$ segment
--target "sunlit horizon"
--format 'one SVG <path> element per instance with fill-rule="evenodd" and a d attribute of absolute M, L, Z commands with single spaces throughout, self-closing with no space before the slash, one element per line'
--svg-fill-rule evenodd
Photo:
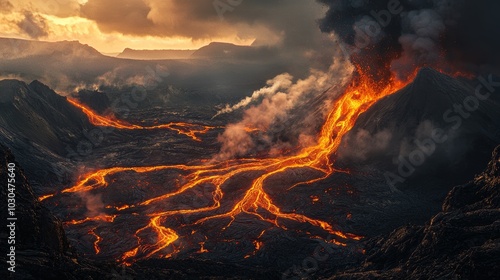
<path fill-rule="evenodd" d="M 244 10 L 229 10 L 222 13 L 216 9 L 210 1 L 204 2 L 204 18 L 192 20 L 199 11 L 199 7 L 191 3 L 182 3 L 181 8 L 169 2 L 147 1 L 131 1 L 122 3 L 74 0 L 70 0 L 62 4 L 60 0 L 39 1 L 21 0 L 19 1 L 5 1 L 0 8 L 0 37 L 53 42 L 62 41 L 78 41 L 82 44 L 86 44 L 105 54 L 117 54 L 128 48 L 138 50 L 194 50 L 213 42 L 222 42 L 240 45 L 250 45 L 257 40 L 259 44 L 272 45 L 280 43 L 283 38 L 283 27 L 272 26 L 269 22 L 253 21 L 231 18 L 231 14 L 236 15 Z M 321 16 L 319 5 L 311 5 L 310 14 Z M 308 5 L 302 5 L 301 9 L 293 8 L 297 10 L 303 10 Z"/>

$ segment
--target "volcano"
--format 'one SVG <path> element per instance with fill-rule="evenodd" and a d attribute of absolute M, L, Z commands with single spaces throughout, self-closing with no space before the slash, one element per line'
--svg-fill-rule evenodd
<path fill-rule="evenodd" d="M 318 158 L 310 156 L 325 150 L 320 146 L 317 150 L 305 149 L 302 154 L 275 158 L 243 159 L 211 164 L 206 151 L 216 152 L 217 147 L 206 143 L 216 143 L 217 124 L 203 123 L 215 129 L 211 132 L 198 135 L 201 142 L 147 123 L 152 113 L 138 110 L 126 121 L 127 128 L 118 126 L 109 132 L 94 152 L 76 163 L 70 159 L 63 159 L 74 172 L 70 178 L 76 178 L 61 184 L 47 184 L 40 178 L 29 178 L 35 185 L 34 191 L 48 208 L 63 222 L 69 242 L 81 256 L 101 261 L 109 260 L 139 267 L 166 258 L 181 262 L 191 259 L 212 263 L 221 261 L 228 265 L 262 268 L 267 271 L 271 264 L 277 271 L 283 271 L 307 258 L 315 250 L 318 241 L 334 245 L 336 270 L 363 258 L 363 249 L 359 240 L 383 233 L 379 224 L 384 223 L 385 230 L 411 222 L 423 222 L 438 212 L 442 200 L 453 184 L 441 184 L 438 192 L 414 192 L 413 183 L 401 188 L 402 192 L 392 193 L 382 178 L 388 165 L 367 169 L 341 158 L 340 162 L 349 172 L 334 169 L 337 155 Z M 2 81 L 2 132 L 1 137 L 10 144 L 21 165 L 30 171 L 54 158 L 64 158 L 63 145 L 76 146 L 83 136 L 81 132 L 126 122 L 115 118 L 114 123 L 107 122 L 109 117 L 87 109 L 86 104 L 68 100 L 36 81 L 28 85 L 19 81 Z M 455 104 L 461 104 L 473 91 L 474 81 L 454 78 L 424 67 L 414 80 L 394 93 L 387 90 L 386 95 L 359 115 L 344 132 L 348 136 L 325 145 L 341 145 L 340 152 L 357 143 L 349 141 L 362 129 L 372 134 L 391 128 L 391 145 L 364 164 L 382 163 L 400 153 L 402 144 L 416 137 L 422 124 L 428 123 L 448 130 L 452 124 L 443 119 L 443 114 Z M 455 153 L 449 149 L 472 143 L 481 143 L 484 153 L 500 140 L 492 127 L 497 127 L 499 104 L 494 101 L 481 104 L 457 131 L 437 153 L 453 154 L 453 157 L 439 157 L 441 162 L 429 161 L 414 176 L 417 180 L 429 175 L 428 170 L 439 164 L 446 166 L 469 162 L 469 152 Z M 452 173 L 441 172 L 440 177 L 451 182 L 459 181 Z M 173 118 L 158 111 L 156 118 L 165 122 Z M 472 177 L 476 171 L 464 168 L 463 177 Z M 486 164 L 487 160 L 479 153 L 473 160 Z M 323 127 L 323 137 L 331 137 L 327 128 Z M 34 139 L 20 142 L 9 142 L 9 139 Z M 177 140 L 166 140 L 164 135 L 169 135 Z M 77 165 L 91 167 L 82 171 Z M 160 154 L 176 155 L 167 159 Z M 29 155 L 24 152 L 28 150 L 35 151 Z M 423 187 L 436 186 L 436 182 Z M 96 122 L 93 114 L 102 121 Z M 188 116 L 184 121 L 193 122 Z"/>
<path fill-rule="evenodd" d="M 434 151 L 416 171 L 420 176 L 409 177 L 416 179 L 414 183 L 418 185 L 418 177 L 430 176 L 438 181 L 452 185 L 471 179 L 489 159 L 491 150 L 500 142 L 500 114 L 498 98 L 498 92 L 492 92 L 486 100 L 478 100 L 474 95 L 476 86 L 481 83 L 477 80 L 473 81 L 463 78 L 454 78 L 430 68 L 422 68 L 412 83 L 398 92 L 382 99 L 358 119 L 356 124 L 344 140 L 344 154 L 350 164 L 375 164 L 393 172 L 397 173 L 398 157 L 407 157 L 414 150 L 418 150 L 416 142 L 424 142 L 432 138 L 432 131 L 437 130 L 441 131 L 446 139 L 443 143 L 437 143 Z M 384 148 L 367 148 L 363 157 L 349 157 L 349 150 L 361 150 L 365 149 L 356 145 L 373 145 L 368 141 L 377 141 L 377 135 L 386 135 Z M 477 108 L 468 111 L 463 104 L 474 98 L 477 102 Z M 485 76 L 479 79 L 485 82 Z"/>

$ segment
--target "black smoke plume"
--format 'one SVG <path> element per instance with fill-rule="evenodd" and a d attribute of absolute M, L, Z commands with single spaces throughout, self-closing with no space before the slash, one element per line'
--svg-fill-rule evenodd
<path fill-rule="evenodd" d="M 391 70 L 403 77 L 409 74 L 419 67 L 428 66 L 448 72 L 461 71 L 471 73 L 498 72 L 500 63 L 500 37 L 498 33 L 500 22 L 498 15 L 500 11 L 500 2 L 492 0 L 381 0 L 377 1 L 359 0 L 317 0 L 327 6 L 328 10 L 324 18 L 320 20 L 320 27 L 323 32 L 334 32 L 341 40 L 340 44 L 353 63 L 379 79 L 388 77 Z"/>

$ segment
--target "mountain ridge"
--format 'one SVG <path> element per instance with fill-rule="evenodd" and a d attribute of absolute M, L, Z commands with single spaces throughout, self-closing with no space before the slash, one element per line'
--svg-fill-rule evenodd
<path fill-rule="evenodd" d="M 68 55 L 68 54 L 77 55 L 88 55 L 98 57 L 104 55 L 89 45 L 80 43 L 79 41 L 66 41 L 68 40 L 54 42 L 42 41 L 35 41 L 31 40 L 0 37 L 0 47 L 4 50 L 0 54 L 0 58 L 7 59 L 11 59 L 20 58 L 28 56 L 47 54 L 58 52 Z"/>
<path fill-rule="evenodd" d="M 148 50 L 138 50 L 129 48 L 125 48 L 125 49 L 115 57 L 120 58 L 128 59 L 149 60 L 154 60 L 175 59 L 189 59 L 196 50 L 184 50 L 170 49 Z"/>
<path fill-rule="evenodd" d="M 62 177 L 53 166 L 57 163 L 62 163 L 68 168 L 72 166 L 71 160 L 68 156 L 68 147 L 74 147 L 84 136 L 84 131 L 90 131 L 93 127 L 84 114 L 68 102 L 65 97 L 61 96 L 39 81 L 34 81 L 28 84 L 17 80 L 0 80 L 0 142 L 10 148 L 31 176 L 32 182 L 36 187 L 38 194 L 45 193 L 51 191 L 66 178 Z"/>

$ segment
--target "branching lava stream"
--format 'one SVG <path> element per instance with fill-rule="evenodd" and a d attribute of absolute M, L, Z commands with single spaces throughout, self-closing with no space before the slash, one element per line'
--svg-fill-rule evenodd
<path fill-rule="evenodd" d="M 93 125 L 100 126 L 112 127 L 120 129 L 131 130 L 143 130 L 166 129 L 172 130 L 178 133 L 189 137 L 193 140 L 198 141 L 202 141 L 196 134 L 204 134 L 216 127 L 180 122 L 173 122 L 166 124 L 157 125 L 149 126 L 142 126 L 128 123 L 122 120 L 117 119 L 113 116 L 103 116 L 98 114 L 91 109 L 84 105 L 80 103 L 76 100 L 71 98 L 67 98 L 68 102 L 78 108 L 87 116 L 89 120 Z"/>
<path fill-rule="evenodd" d="M 333 236 L 336 244 L 344 244 L 349 240 L 360 240 L 360 236 L 342 231 L 328 222 L 294 212 L 284 212 L 273 201 L 264 188 L 266 181 L 272 177 L 283 175 L 293 169 L 310 169 L 315 177 L 302 179 L 288 190 L 300 184 L 310 184 L 326 178 L 338 170 L 334 169 L 331 158 L 336 152 L 344 135 L 351 130 L 359 116 L 380 99 L 404 87 L 414 77 L 409 77 L 408 81 L 400 81 L 392 78 L 381 85 L 371 80 L 369 75 L 365 75 L 358 69 L 359 76 L 355 77 L 343 94 L 336 100 L 321 129 L 315 145 L 303 148 L 295 154 L 277 157 L 241 159 L 195 165 L 172 165 L 141 167 L 115 167 L 99 170 L 83 175 L 75 185 L 63 190 L 62 193 L 82 194 L 108 187 L 109 185 L 108 176 L 124 172 L 148 173 L 164 170 L 177 170 L 183 174 L 181 182 L 174 190 L 142 201 L 138 203 L 119 207 L 107 206 L 119 212 L 145 208 L 137 213 L 144 213 L 149 221 L 146 226 L 140 228 L 135 231 L 136 245 L 123 253 L 118 259 L 119 262 L 130 263 L 137 259 L 153 257 L 169 257 L 183 249 L 175 246 L 175 241 L 182 238 L 176 230 L 164 226 L 166 220 L 175 215 L 195 215 L 193 225 L 200 225 L 215 219 L 227 219 L 227 225 L 224 229 L 228 228 L 240 214 L 250 215 L 273 226 L 286 229 L 282 221 L 292 221 L 310 224 Z M 213 187 L 211 194 L 211 205 L 192 209 L 179 209 L 156 211 L 154 206 L 166 203 L 167 199 L 174 198 L 200 185 L 209 185 Z M 253 177 L 251 183 L 240 198 L 229 202 L 231 207 L 225 210 L 221 205 L 225 195 L 223 188 L 228 181 L 243 174 Z M 128 124 L 122 121 L 105 118 L 94 113 L 73 100 L 68 101 L 83 110 L 94 124 L 113 126 L 125 129 L 153 129 L 153 127 L 144 127 Z M 195 133 L 205 132 L 212 127 L 204 126 L 199 130 L 192 130 L 195 125 L 183 124 L 167 124 L 164 128 L 183 127 L 178 132 L 197 140 Z M 79 224 L 94 220 L 104 223 L 113 223 L 114 216 L 99 216 L 65 223 L 66 225 Z M 104 249 L 97 246 L 107 241 L 96 234 L 96 228 L 90 227 L 89 233 L 96 237 L 94 245 L 97 254 Z M 255 251 L 266 245 L 254 240 Z M 152 243 L 150 238 L 146 238 L 148 232 L 156 236 L 156 240 Z M 256 252 L 246 252 L 251 255 Z"/>

